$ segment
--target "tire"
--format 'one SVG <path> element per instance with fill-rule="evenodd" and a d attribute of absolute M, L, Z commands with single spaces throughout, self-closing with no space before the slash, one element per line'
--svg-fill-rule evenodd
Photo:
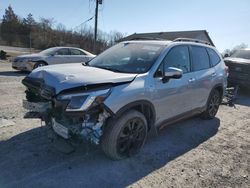
<path fill-rule="evenodd" d="M 114 160 L 119 160 L 127 158 L 132 156 L 138 153 L 143 146 L 146 140 L 148 127 L 147 122 L 145 116 L 141 113 L 135 110 L 131 110 L 126 112 L 120 117 L 114 121 L 115 120 L 110 120 L 105 128 L 103 136 L 101 141 L 101 145 L 102 149 L 107 156 Z"/>
<path fill-rule="evenodd" d="M 33 70 L 39 67 L 46 66 L 48 64 L 46 63 L 41 61 L 39 62 L 38 62 L 34 65 Z"/>
<path fill-rule="evenodd" d="M 204 119 L 213 119 L 216 115 L 219 108 L 220 102 L 221 104 L 222 97 L 220 93 L 217 89 L 216 89 L 212 91 L 207 102 L 206 109 L 201 115 L 201 118 Z"/>

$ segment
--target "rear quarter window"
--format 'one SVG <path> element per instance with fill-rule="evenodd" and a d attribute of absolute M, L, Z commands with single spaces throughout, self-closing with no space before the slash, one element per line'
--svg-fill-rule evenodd
<path fill-rule="evenodd" d="M 205 48 L 204 47 L 196 46 L 191 46 L 192 61 L 192 65 L 193 71 L 197 71 L 201 70 L 208 69 L 210 68 L 209 57 L 207 52 Z"/>
<path fill-rule="evenodd" d="M 85 53 L 77 49 L 70 49 L 71 55 L 87 55 Z"/>
<path fill-rule="evenodd" d="M 212 66 L 216 66 L 220 61 L 221 60 L 219 56 L 213 49 L 207 48 L 207 51 L 209 55 L 210 61 L 212 65 Z"/>

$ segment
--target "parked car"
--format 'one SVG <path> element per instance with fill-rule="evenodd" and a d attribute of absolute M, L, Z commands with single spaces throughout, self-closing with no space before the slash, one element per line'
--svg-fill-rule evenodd
<path fill-rule="evenodd" d="M 250 90 L 250 49 L 242 49 L 236 51 L 229 57 L 224 58 L 225 63 L 229 68 L 229 74 L 228 81 L 230 85 L 238 85 L 242 87 L 249 88 Z"/>
<path fill-rule="evenodd" d="M 93 143 L 101 145 L 104 152 L 113 159 L 121 159 L 129 157 L 139 152 L 145 142 L 149 129 L 160 129 L 164 126 L 199 113 L 205 119 L 214 118 L 217 112 L 227 85 L 227 76 L 226 67 L 223 60 L 214 47 L 200 42 L 184 42 L 180 39 L 175 41 L 130 41 L 122 42 L 105 51 L 86 64 L 80 64 L 42 67 L 35 70 L 22 81 L 26 88 L 27 100 L 23 102 L 24 107 L 32 112 L 38 117 L 42 118 L 53 131 L 62 138 L 70 140 L 78 137 L 86 139 Z"/>
<path fill-rule="evenodd" d="M 33 54 L 23 55 L 16 57 L 12 63 L 12 68 L 19 70 L 26 71 L 31 71 L 36 68 L 39 67 L 47 65 L 57 64 L 86 62 L 90 60 L 96 56 L 92 54 L 91 53 L 79 48 L 67 47 L 53 47 L 40 52 L 41 53 Z"/>

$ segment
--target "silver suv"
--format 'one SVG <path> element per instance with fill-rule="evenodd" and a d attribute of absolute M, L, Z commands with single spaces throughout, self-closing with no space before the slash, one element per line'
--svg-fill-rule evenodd
<path fill-rule="evenodd" d="M 23 101 L 23 106 L 31 112 L 26 113 L 26 118 L 38 117 L 45 121 L 47 126 L 58 136 L 68 140 L 85 139 L 93 143 L 101 145 L 104 152 L 113 159 L 121 159 L 129 157 L 137 153 L 144 145 L 148 132 L 153 129 L 159 129 L 169 124 L 199 113 L 203 119 L 213 119 L 218 110 L 227 84 L 227 70 L 223 60 L 215 48 L 200 41 L 179 39 L 174 41 L 166 41 L 146 40 L 121 42 L 102 53 L 87 63 L 79 64 L 70 64 L 62 66 L 55 65 L 37 68 L 22 81 L 27 88 L 26 95 L 27 100 Z"/>

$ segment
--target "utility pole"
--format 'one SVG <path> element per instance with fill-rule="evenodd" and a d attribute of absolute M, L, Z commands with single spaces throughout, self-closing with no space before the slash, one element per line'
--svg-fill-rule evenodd
<path fill-rule="evenodd" d="M 97 31 L 98 17 L 98 8 L 99 4 L 102 4 L 102 0 L 96 0 L 95 16 L 95 21 L 94 36 L 94 53 L 96 53 L 96 47 L 97 35 Z"/>
<path fill-rule="evenodd" d="M 31 32 L 30 30 L 29 37 L 29 41 L 30 53 L 32 52 L 32 43 Z"/>

